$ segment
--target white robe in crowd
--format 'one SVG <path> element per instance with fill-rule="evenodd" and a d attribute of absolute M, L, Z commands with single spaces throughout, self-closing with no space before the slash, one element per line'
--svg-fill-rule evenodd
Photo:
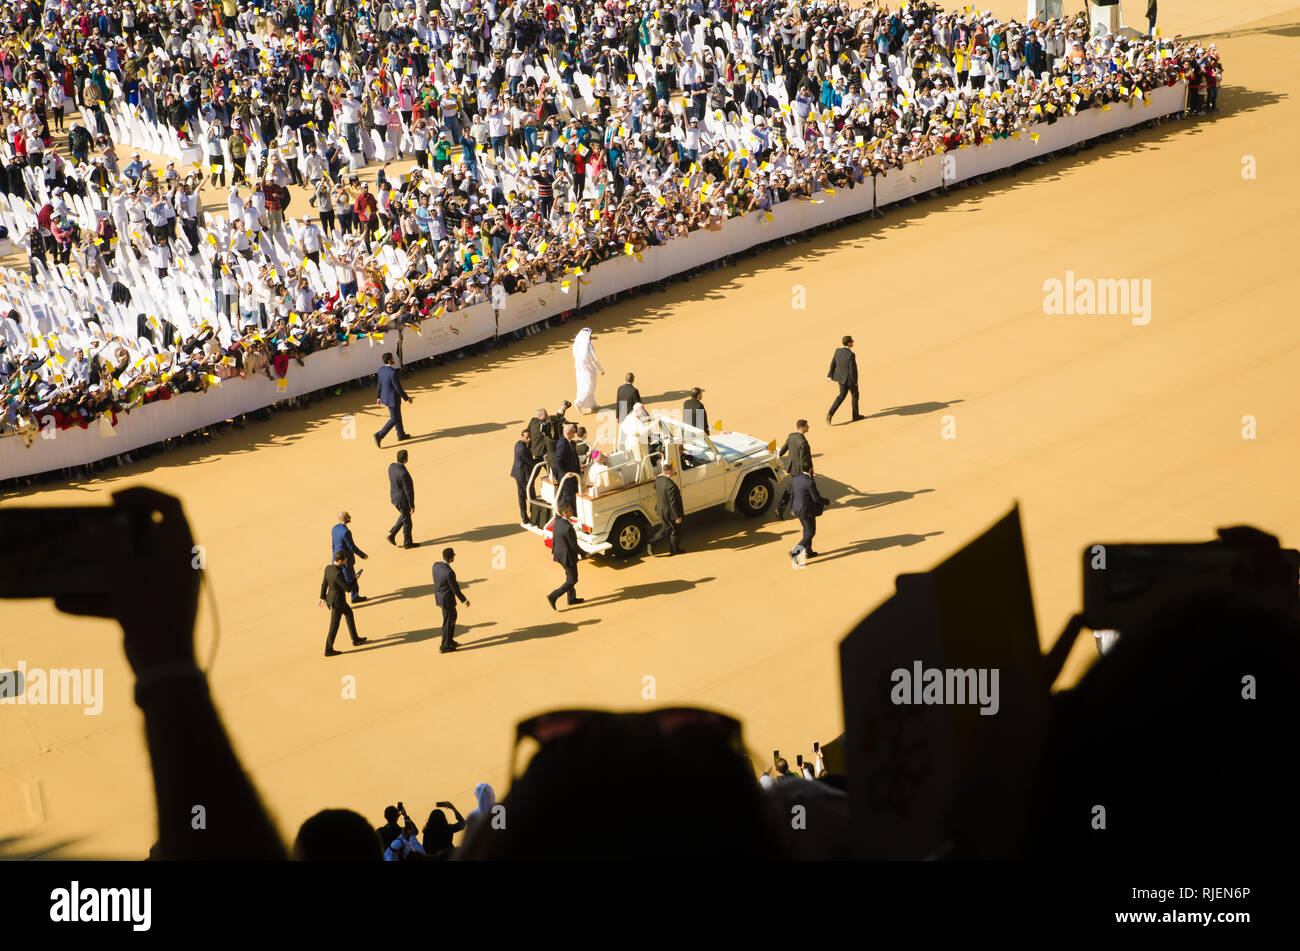
<path fill-rule="evenodd" d="M 604 372 L 594 353 L 591 341 L 592 334 L 590 328 L 583 328 L 576 337 L 573 346 L 576 381 L 575 407 L 582 413 L 594 413 L 598 406 L 595 397 L 596 376 Z"/>

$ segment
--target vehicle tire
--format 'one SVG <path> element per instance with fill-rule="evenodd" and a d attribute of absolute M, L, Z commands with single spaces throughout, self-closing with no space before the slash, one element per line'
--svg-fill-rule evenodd
<path fill-rule="evenodd" d="M 752 474 L 745 479 L 735 501 L 735 510 L 748 518 L 758 517 L 769 509 L 773 501 L 775 480 L 770 473 L 761 472 Z"/>
<path fill-rule="evenodd" d="M 634 512 L 622 515 L 616 520 L 609 533 L 608 539 L 612 547 L 608 550 L 611 555 L 621 558 L 633 557 L 643 550 L 649 536 L 649 523 L 642 514 Z"/>

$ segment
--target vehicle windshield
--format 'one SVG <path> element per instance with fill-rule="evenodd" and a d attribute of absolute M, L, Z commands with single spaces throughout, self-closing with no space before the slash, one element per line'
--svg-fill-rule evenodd
<path fill-rule="evenodd" d="M 743 451 L 734 447 L 722 444 L 715 444 L 716 448 L 721 454 L 723 458 L 729 461 L 734 461 L 752 454 L 753 450 L 747 450 Z"/>
<path fill-rule="evenodd" d="M 682 445 L 681 457 L 683 466 L 687 468 L 705 465 L 718 461 L 718 455 L 708 440 L 703 435 L 685 439 Z"/>

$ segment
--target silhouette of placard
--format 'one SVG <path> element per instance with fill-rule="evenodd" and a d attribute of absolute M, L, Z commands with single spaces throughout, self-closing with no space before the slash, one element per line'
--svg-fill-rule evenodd
<path fill-rule="evenodd" d="M 1039 678 L 1040 653 L 1018 510 L 1014 508 L 992 528 L 928 573 L 898 576 L 895 595 L 866 617 L 841 643 L 845 753 L 849 784 L 867 858 L 920 860 L 957 836 L 976 836 L 975 848 L 986 849 L 990 836 L 969 832 L 970 816 L 987 817 L 991 827 L 1014 838 L 1018 817 L 1011 805 L 1020 802 L 1034 747 L 1046 720 L 1047 689 Z M 972 691 L 955 704 L 952 692 L 931 703 L 913 683 L 932 671 L 972 670 L 990 691 Z M 988 774 L 989 763 L 1005 767 L 1008 759 L 1017 761 L 1005 804 L 988 802 L 999 795 Z M 910 681 L 899 687 L 894 671 L 907 671 Z"/>

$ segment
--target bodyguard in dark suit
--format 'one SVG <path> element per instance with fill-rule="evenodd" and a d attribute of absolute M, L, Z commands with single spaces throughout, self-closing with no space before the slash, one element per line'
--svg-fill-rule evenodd
<path fill-rule="evenodd" d="M 793 501 L 791 507 L 793 513 L 799 520 L 803 529 L 803 534 L 800 542 L 791 552 L 791 557 L 796 559 L 801 550 L 806 558 L 818 557 L 812 546 L 812 542 L 816 532 L 816 518 L 822 514 L 826 503 L 820 495 L 813 477 L 813 469 L 811 461 L 805 463 L 804 471 L 794 477 L 792 488 Z"/>
<path fill-rule="evenodd" d="M 620 426 L 625 417 L 630 414 L 634 405 L 643 402 L 638 390 L 634 384 L 634 374 L 630 372 L 625 375 L 625 383 L 618 388 L 616 396 L 616 410 L 618 422 Z"/>
<path fill-rule="evenodd" d="M 565 415 L 572 404 L 568 400 L 563 400 L 557 412 L 547 417 L 544 425 L 546 444 L 545 458 L 547 466 L 547 471 L 553 474 L 555 467 L 555 455 L 559 443 L 563 438 L 564 428 L 570 424 Z"/>
<path fill-rule="evenodd" d="M 687 425 L 693 426 L 707 432 L 709 430 L 707 412 L 700 399 L 704 390 L 696 386 L 690 393 L 690 397 L 683 403 L 683 422 Z"/>
<path fill-rule="evenodd" d="M 552 609 L 556 611 L 556 602 L 561 594 L 567 594 L 567 604 L 571 605 L 584 603 L 584 599 L 576 597 L 577 567 L 581 553 L 576 536 L 576 532 L 570 521 L 574 510 L 568 505 L 560 505 L 553 526 L 553 537 L 552 542 L 553 560 L 565 569 L 565 583 L 546 596 Z"/>
<path fill-rule="evenodd" d="M 341 552 L 346 556 L 343 572 L 344 585 L 351 594 L 353 603 L 363 602 L 368 599 L 359 595 L 359 587 L 355 565 L 355 558 L 368 559 L 367 555 L 356 546 L 349 526 L 350 514 L 344 511 L 339 513 L 339 521 L 331 529 L 331 552 L 333 556 Z"/>
<path fill-rule="evenodd" d="M 680 491 L 673 479 L 676 467 L 670 462 L 664 462 L 662 473 L 655 480 L 656 502 L 656 511 L 662 523 L 649 541 L 647 548 L 649 555 L 654 553 L 653 546 L 666 535 L 669 540 L 669 556 L 684 552 L 679 542 L 684 509 Z"/>
<path fill-rule="evenodd" d="M 777 517 L 782 520 L 786 517 L 785 510 L 791 500 L 791 486 L 794 476 L 802 472 L 804 463 L 811 461 L 812 455 L 806 436 L 809 426 L 807 419 L 798 419 L 796 423 L 796 431 L 789 434 L 787 439 L 778 452 L 778 457 L 783 458 L 787 474 L 782 478 L 777 507 Z"/>
<path fill-rule="evenodd" d="M 533 419 L 529 421 L 530 446 L 534 463 L 548 457 L 553 452 L 554 441 L 550 434 L 550 418 L 545 408 L 539 408 Z"/>
<path fill-rule="evenodd" d="M 581 480 L 581 463 L 573 441 L 576 436 L 576 427 L 572 424 L 567 424 L 556 446 L 554 469 L 552 473 L 557 485 L 561 486 L 556 505 L 576 508 L 576 496 Z M 564 479 L 571 472 L 577 478 Z"/>
<path fill-rule="evenodd" d="M 842 339 L 842 346 L 834 353 L 828 373 L 827 380 L 839 383 L 839 393 L 827 414 L 827 424 L 831 423 L 834 414 L 850 393 L 852 397 L 852 422 L 865 418 L 859 412 L 858 371 L 855 354 L 852 349 L 854 342 L 851 336 L 846 335 Z"/>
<path fill-rule="evenodd" d="M 445 548 L 442 553 L 443 560 L 434 564 L 432 570 L 435 600 L 442 610 L 442 637 L 440 652 L 448 652 L 456 650 L 460 645 L 453 639 L 457 615 L 457 599 L 467 607 L 471 604 L 461 592 L 454 570 L 451 566 L 455 556 L 454 548 Z"/>
<path fill-rule="evenodd" d="M 412 539 L 412 516 L 415 506 L 415 495 L 413 481 L 405 464 L 408 458 L 407 450 L 399 450 L 396 456 L 396 462 L 389 465 L 388 474 L 390 484 L 390 500 L 399 512 L 399 518 L 388 534 L 387 539 L 390 544 L 396 545 L 395 536 L 400 528 L 403 532 L 403 547 L 408 549 L 419 546 Z"/>
<path fill-rule="evenodd" d="M 528 480 L 535 465 L 532 454 L 530 429 L 526 428 L 521 431 L 521 439 L 515 443 L 512 469 L 510 475 L 515 480 L 517 485 L 520 520 L 522 524 L 527 524 L 529 520 L 527 501 Z"/>
<path fill-rule="evenodd" d="M 384 353 L 383 358 L 383 366 L 379 369 L 378 376 L 377 403 L 388 407 L 390 420 L 374 435 L 376 446 L 380 445 L 384 436 L 392 429 L 396 427 L 399 442 L 410 438 L 402 426 L 400 401 L 413 402 L 413 398 L 408 395 L 402 386 L 397 369 L 393 365 L 393 353 Z"/>
<path fill-rule="evenodd" d="M 333 649 L 341 618 L 346 618 L 352 644 L 357 645 L 365 643 L 366 639 L 358 636 L 355 624 L 353 611 L 347 602 L 347 589 L 343 577 L 343 567 L 347 556 L 341 551 L 335 554 L 333 563 L 325 568 L 321 585 L 318 604 L 330 608 L 330 621 L 325 649 L 325 656 L 334 656 L 342 653 Z"/>

